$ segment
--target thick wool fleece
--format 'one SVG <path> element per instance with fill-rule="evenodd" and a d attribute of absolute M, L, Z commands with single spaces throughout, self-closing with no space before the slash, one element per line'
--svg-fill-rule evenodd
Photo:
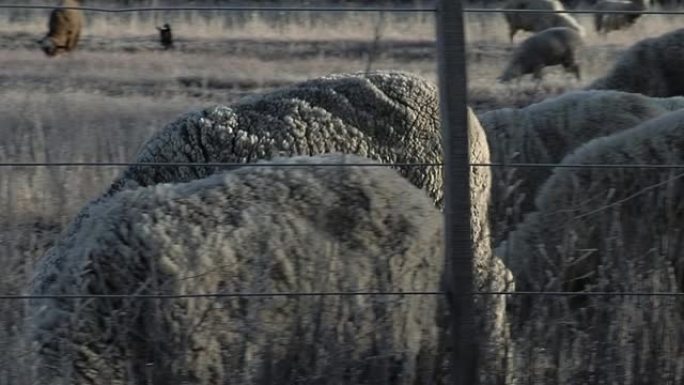
<path fill-rule="evenodd" d="M 439 289 L 442 260 L 442 216 L 427 195 L 387 167 L 247 167 L 182 184 L 164 184 L 124 191 L 94 205 L 76 233 L 61 240 L 49 256 L 40 263 L 33 284 L 32 294 L 158 294 L 306 292 L 352 292 L 433 291 Z M 196 384 L 295 383 L 309 384 L 378 383 L 388 380 L 400 384 L 430 383 L 438 365 L 437 300 L 435 296 L 333 296 L 221 298 L 33 300 L 33 339 L 39 346 L 39 384 L 134 383 L 180 383 L 186 380 Z M 334 155 L 273 160 L 291 164 L 372 162 L 355 156 Z"/>
<path fill-rule="evenodd" d="M 594 81 L 586 89 L 610 89 L 638 93 L 651 96 L 664 97 L 684 95 L 684 27 L 657 37 L 645 39 L 635 44 L 624 52 L 607 75 Z"/>
<path fill-rule="evenodd" d="M 333 75 L 296 84 L 287 88 L 250 98 L 230 107 L 217 106 L 188 114 L 165 127 L 145 144 L 136 158 L 135 162 L 215 162 L 246 163 L 278 156 L 311 155 L 333 152 L 349 153 L 388 163 L 440 163 L 442 155 L 437 93 L 434 85 L 418 77 L 403 73 L 382 72 L 369 74 L 351 74 Z M 217 172 L 220 168 L 174 167 L 130 167 L 113 186 L 111 192 L 131 187 L 192 180 Z M 424 189 L 439 205 L 442 199 L 441 167 L 419 166 L 399 166 L 400 173 L 417 186 Z"/>
<path fill-rule="evenodd" d="M 684 107 L 684 97 L 657 98 L 625 92 L 602 90 L 598 91 L 575 91 L 522 108 L 507 108 L 481 113 L 479 118 L 487 134 L 493 161 L 500 163 L 557 163 L 580 146 L 592 139 L 616 133 L 631 128 L 651 119 Z M 497 237 L 505 236 L 509 227 L 520 222 L 525 214 L 534 209 L 534 200 L 540 187 L 552 173 L 552 169 L 543 167 L 529 168 L 493 167 L 492 205 L 492 217 L 493 230 Z M 512 207 L 516 213 L 511 213 Z"/>

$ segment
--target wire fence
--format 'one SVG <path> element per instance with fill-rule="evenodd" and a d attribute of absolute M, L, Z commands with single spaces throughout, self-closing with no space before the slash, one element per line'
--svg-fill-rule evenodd
<path fill-rule="evenodd" d="M 275 163 L 242 163 L 220 162 L 0 162 L 0 168 L 24 168 L 47 167 L 169 167 L 173 168 L 180 167 L 233 168 L 245 167 L 264 168 L 317 168 L 340 167 L 445 167 L 444 163 L 439 162 L 417 163 L 302 163 L 289 163 L 285 164 Z M 469 167 L 506 168 L 543 168 L 550 169 L 559 168 L 584 169 L 684 169 L 684 164 L 578 164 L 556 163 L 507 163 L 497 162 L 495 163 L 470 163 Z"/>
<path fill-rule="evenodd" d="M 164 12 L 178 12 L 187 11 L 210 12 L 321 12 L 327 13 L 332 12 L 363 12 L 412 13 L 434 13 L 439 10 L 435 7 L 375 6 L 288 6 L 284 5 L 274 6 L 258 6 L 235 5 L 231 6 L 162 6 L 140 7 L 113 7 L 63 6 L 64 9 L 75 9 L 87 12 L 112 13 Z M 628 14 L 651 15 L 684 15 L 684 11 L 670 10 L 616 10 L 576 9 L 553 10 L 537 9 L 478 8 L 464 8 L 463 13 L 491 13 L 546 14 L 554 13 L 569 14 Z M 55 5 L 5 4 L 0 4 L 0 9 L 24 9 L 29 10 L 54 9 Z"/>
<path fill-rule="evenodd" d="M 389 291 L 385 292 L 379 291 L 327 291 L 325 292 L 265 292 L 261 293 L 251 292 L 209 293 L 177 294 L 82 294 L 28 295 L 0 295 L 0 300 L 66 299 L 171 299 L 194 298 L 245 298 L 256 297 L 260 298 L 267 297 L 316 297 L 339 296 L 441 296 L 449 293 L 445 291 Z M 581 291 L 576 292 L 556 291 L 474 291 L 469 294 L 477 296 L 538 296 L 561 297 L 671 297 L 684 297 L 684 292 L 665 292 L 607 291 Z"/>

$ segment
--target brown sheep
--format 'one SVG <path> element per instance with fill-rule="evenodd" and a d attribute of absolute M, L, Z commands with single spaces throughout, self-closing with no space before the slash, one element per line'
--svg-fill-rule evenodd
<path fill-rule="evenodd" d="M 45 54 L 51 57 L 63 52 L 68 52 L 73 50 L 76 46 L 79 40 L 83 22 L 83 15 L 81 10 L 75 9 L 66 9 L 62 7 L 80 7 L 79 0 L 63 0 L 60 6 L 51 12 L 48 25 L 49 30 L 46 36 L 38 42 Z"/>
<path fill-rule="evenodd" d="M 513 79 L 519 78 L 526 74 L 532 74 L 534 79 L 541 81 L 542 77 L 542 69 L 547 66 L 562 65 L 567 72 L 574 73 L 576 78 L 580 80 L 580 67 L 576 60 L 576 49 L 584 44 L 581 34 L 574 29 L 562 27 L 554 27 L 537 33 L 524 41 L 514 50 L 512 58 L 498 80 L 502 82 L 507 82 Z"/>

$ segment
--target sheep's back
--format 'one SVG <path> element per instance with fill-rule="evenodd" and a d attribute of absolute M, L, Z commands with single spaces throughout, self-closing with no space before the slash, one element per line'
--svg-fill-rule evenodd
<path fill-rule="evenodd" d="M 183 184 L 163 185 L 124 191 L 94 205 L 78 230 L 59 242 L 49 258 L 41 261 L 31 290 L 34 294 L 185 294 L 255 292 L 438 291 L 442 266 L 442 216 L 427 195 L 386 167 L 301 167 L 282 168 L 248 167 Z M 33 339 L 40 347 L 39 371 L 42 381 L 64 379 L 71 384 L 151 378 L 160 383 L 190 380 L 197 384 L 252 383 L 338 383 L 353 370 L 359 382 L 375 383 L 394 375 L 399 384 L 430 383 L 438 367 L 437 297 L 308 296 L 267 298 L 177 298 L 159 301 L 139 299 L 60 300 L 38 300 L 31 303 L 34 319 Z M 369 163 L 369 159 L 340 155 L 276 160 L 280 163 L 329 164 Z"/>

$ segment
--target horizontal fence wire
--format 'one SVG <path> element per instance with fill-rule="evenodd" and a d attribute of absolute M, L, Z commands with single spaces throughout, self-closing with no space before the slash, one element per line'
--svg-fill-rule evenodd
<path fill-rule="evenodd" d="M 273 12 L 396 12 L 409 13 L 416 12 L 420 13 L 437 11 L 436 7 L 410 7 L 382 6 L 350 6 L 346 7 L 342 6 L 245 6 L 235 5 L 233 6 L 164 6 L 142 7 L 124 7 L 120 8 L 104 7 L 60 6 L 58 8 L 67 9 L 75 9 L 90 12 L 115 13 L 185 11 L 226 11 L 239 12 L 250 11 Z M 13 4 L 0 4 L 0 9 L 55 9 L 56 5 L 35 5 Z"/>
<path fill-rule="evenodd" d="M 66 294 L 44 295 L 0 295 L 0 300 L 62 299 L 172 299 L 195 298 L 231 298 L 266 297 L 305 297 L 338 296 L 424 296 L 447 295 L 446 291 L 415 291 L 393 292 L 357 291 L 355 292 L 276 292 L 254 293 L 209 293 L 187 294 Z M 571 296 L 594 297 L 684 297 L 684 292 L 613 292 L 609 291 L 585 292 L 545 291 L 478 291 L 466 293 L 475 296 L 485 295 L 490 296 L 494 295 L 517 296 L 549 296 L 566 297 Z"/>
<path fill-rule="evenodd" d="M 233 6 L 163 6 L 141 7 L 124 7 L 120 8 L 104 7 L 64 6 L 58 7 L 65 9 L 76 9 L 88 12 L 115 13 L 150 12 L 202 11 L 211 12 L 216 11 L 249 12 L 255 11 L 262 12 L 387 12 L 410 13 L 433 13 L 439 10 L 435 7 L 408 7 L 386 6 L 246 6 L 235 5 Z M 573 10 L 569 9 L 559 10 L 519 9 L 488 8 L 464 8 L 463 13 L 519 13 L 540 14 L 555 13 L 578 14 L 629 14 L 652 15 L 684 15 L 684 11 L 668 10 L 646 10 L 642 11 L 626 10 L 605 10 L 589 9 Z M 0 4 L 0 9 L 55 9 L 56 5 Z"/>
<path fill-rule="evenodd" d="M 294 163 L 246 163 L 202 162 L 0 162 L 0 168 L 62 167 L 196 167 L 229 168 L 255 167 L 260 168 L 301 168 L 346 167 L 443 167 L 445 163 L 437 162 L 415 163 Z M 511 168 L 563 168 L 586 169 L 684 169 L 684 164 L 574 164 L 552 163 L 495 163 L 471 163 L 470 167 Z"/>
<path fill-rule="evenodd" d="M 553 13 L 568 14 L 619 14 L 624 15 L 628 14 L 651 15 L 684 15 L 684 11 L 668 10 L 646 10 L 642 11 L 634 10 L 606 10 L 590 9 L 574 10 L 570 9 L 558 10 L 523 9 L 482 8 L 470 8 L 468 9 L 464 9 L 464 13 L 507 13 L 530 14 L 549 14 Z"/>

